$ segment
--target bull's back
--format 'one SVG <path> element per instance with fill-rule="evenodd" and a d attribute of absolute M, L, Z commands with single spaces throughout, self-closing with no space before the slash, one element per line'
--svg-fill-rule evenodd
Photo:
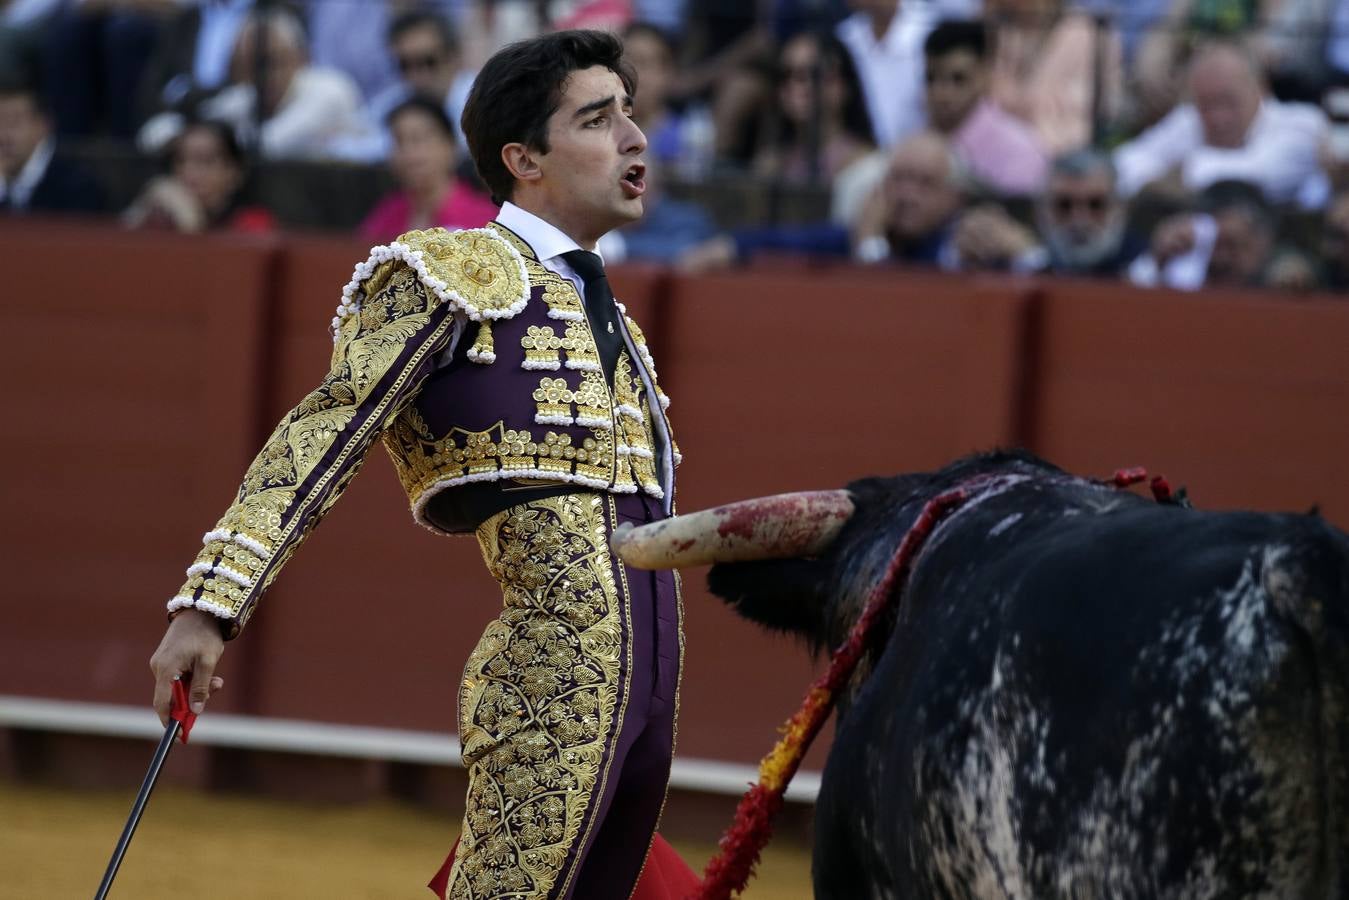
<path fill-rule="evenodd" d="M 957 519 L 917 566 L 899 623 L 875 672 L 839 728 L 821 800 L 816 882 L 821 896 L 997 897 L 1343 896 L 1346 808 L 1349 540 L 1315 517 L 1200 512 L 1130 503 L 1108 512 L 1039 509 L 1010 496 Z M 845 871 L 872 873 L 885 892 Z"/>

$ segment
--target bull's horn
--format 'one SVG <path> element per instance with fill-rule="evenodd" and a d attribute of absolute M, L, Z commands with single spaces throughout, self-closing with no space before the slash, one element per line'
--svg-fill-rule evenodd
<path fill-rule="evenodd" d="M 747 500 L 638 527 L 624 526 L 616 530 L 611 540 L 614 551 L 628 564 L 644 570 L 694 566 L 717 562 L 740 562 L 816 555 L 827 547 L 854 512 L 854 506 L 846 489 L 792 493 Z"/>

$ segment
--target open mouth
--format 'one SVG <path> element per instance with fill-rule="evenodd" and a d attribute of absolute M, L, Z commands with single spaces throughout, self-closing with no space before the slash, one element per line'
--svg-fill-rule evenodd
<path fill-rule="evenodd" d="M 621 181 L 624 191 L 629 197 L 640 197 L 645 191 L 645 166 L 640 163 L 635 163 L 625 171 Z"/>

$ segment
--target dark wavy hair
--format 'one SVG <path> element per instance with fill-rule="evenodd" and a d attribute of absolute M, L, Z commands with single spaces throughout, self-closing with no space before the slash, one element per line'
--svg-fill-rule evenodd
<path fill-rule="evenodd" d="M 500 157 L 504 145 L 517 142 L 541 153 L 548 153 L 547 126 L 549 118 L 558 108 L 570 73 L 599 66 L 617 73 L 629 95 L 636 92 L 636 74 L 624 59 L 621 40 L 611 33 L 587 30 L 568 30 L 549 34 L 507 46 L 490 58 L 476 77 L 461 118 L 461 126 L 478 173 L 491 192 L 496 204 L 512 198 L 516 182 Z"/>
<path fill-rule="evenodd" d="M 874 128 L 867 107 L 864 91 L 850 51 L 832 32 L 813 30 L 799 32 L 782 45 L 803 36 L 810 38 L 815 44 L 820 67 L 833 65 L 844 83 L 846 95 L 842 112 L 842 124 L 845 132 L 854 138 L 874 145 L 876 141 Z M 782 143 L 790 143 L 797 138 L 795 126 L 781 116 L 780 135 Z M 775 84 L 780 87 L 786 77 L 779 60 L 775 73 Z"/>

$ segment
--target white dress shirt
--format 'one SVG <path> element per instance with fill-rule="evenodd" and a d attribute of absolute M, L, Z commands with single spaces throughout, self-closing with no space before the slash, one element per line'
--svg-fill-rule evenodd
<path fill-rule="evenodd" d="M 345 138 L 363 131 L 364 123 L 361 117 L 359 90 L 349 76 L 338 70 L 309 66 L 297 71 L 276 112 L 262 124 L 261 149 L 265 158 L 312 159 L 332 158 L 333 146 Z M 248 133 L 253 127 L 255 89 L 252 84 L 233 84 L 202 105 L 203 115 L 229 122 L 239 133 Z"/>
<path fill-rule="evenodd" d="M 495 221 L 513 232 L 530 247 L 541 264 L 547 269 L 572 282 L 581 297 L 585 296 L 584 281 L 561 254 L 582 249 L 577 242 L 552 224 L 506 200 Z M 617 321 L 634 370 L 642 381 L 646 391 L 654 428 L 659 432 L 666 450 L 661 461 L 661 480 L 664 493 L 663 504 L 667 515 L 671 513 L 673 498 L 673 475 L 672 442 L 668 423 L 658 400 L 653 376 L 648 372 L 644 359 L 638 352 L 622 316 L 617 316 Z M 603 262 L 603 237 L 595 248 Z"/>
<path fill-rule="evenodd" d="M 841 42 L 848 47 L 859 76 L 878 145 L 884 148 L 892 146 L 909 134 L 922 128 L 926 123 L 923 43 L 938 21 L 939 10 L 928 0 L 903 0 L 881 40 L 876 39 L 869 14 L 858 12 L 838 24 L 836 33 Z"/>
<path fill-rule="evenodd" d="M 1182 104 L 1149 129 L 1116 150 L 1114 160 L 1118 173 L 1118 191 L 1126 197 L 1180 165 L 1184 185 L 1195 192 L 1223 179 L 1243 180 L 1259 186 L 1270 201 L 1279 203 L 1292 201 L 1306 182 L 1318 172 L 1317 152 L 1328 126 L 1324 113 L 1314 105 L 1264 100 L 1241 148 L 1222 148 L 1205 145 L 1200 114 L 1192 104 Z"/>

